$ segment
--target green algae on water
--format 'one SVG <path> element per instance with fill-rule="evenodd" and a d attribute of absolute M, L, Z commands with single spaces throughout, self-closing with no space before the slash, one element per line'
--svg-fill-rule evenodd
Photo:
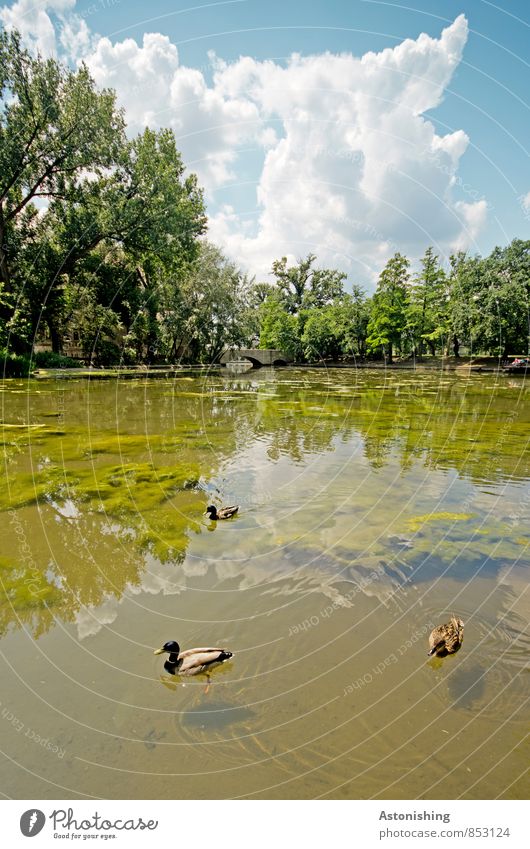
<path fill-rule="evenodd" d="M 410 518 L 406 523 L 410 531 L 418 531 L 426 524 L 434 522 L 443 522 L 452 524 L 456 522 L 467 521 L 476 518 L 476 514 L 448 512 L 444 512 L 430 513 Z"/>

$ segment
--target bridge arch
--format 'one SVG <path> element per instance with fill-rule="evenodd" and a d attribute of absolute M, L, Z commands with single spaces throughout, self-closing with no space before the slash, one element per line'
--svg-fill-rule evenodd
<path fill-rule="evenodd" d="M 292 358 L 284 352 L 276 349 L 232 349 L 224 352 L 220 359 L 221 364 L 241 360 L 248 360 L 255 369 L 264 366 L 284 366 L 292 362 Z"/>

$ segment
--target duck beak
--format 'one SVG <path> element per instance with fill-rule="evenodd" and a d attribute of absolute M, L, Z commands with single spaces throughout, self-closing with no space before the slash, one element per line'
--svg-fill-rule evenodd
<path fill-rule="evenodd" d="M 162 646 L 162 648 L 155 649 L 153 653 L 156 655 L 164 654 L 165 650 Z"/>

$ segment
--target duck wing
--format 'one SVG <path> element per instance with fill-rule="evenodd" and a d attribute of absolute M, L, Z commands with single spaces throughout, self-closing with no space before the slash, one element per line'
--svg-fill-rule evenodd
<path fill-rule="evenodd" d="M 189 649 L 179 653 L 179 657 L 178 672 L 184 674 L 197 674 L 210 665 L 217 662 L 221 662 L 231 656 L 231 653 L 226 650 L 221 648 L 200 647 L 198 648 Z"/>
<path fill-rule="evenodd" d="M 229 518 L 234 515 L 238 512 L 239 506 L 234 504 L 233 506 L 229 506 L 221 508 L 218 512 L 218 516 L 222 518 Z"/>
<path fill-rule="evenodd" d="M 430 649 L 429 654 L 432 655 L 446 648 L 445 647 L 447 634 L 447 625 L 441 625 L 434 628 L 429 637 L 429 643 Z"/>

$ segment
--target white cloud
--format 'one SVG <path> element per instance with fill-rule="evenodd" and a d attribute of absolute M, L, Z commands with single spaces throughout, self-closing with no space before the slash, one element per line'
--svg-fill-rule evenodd
<path fill-rule="evenodd" d="M 523 208 L 525 212 L 530 212 L 530 190 L 527 194 L 522 197 L 521 201 Z"/>
<path fill-rule="evenodd" d="M 256 180 L 254 205 L 245 211 L 223 203 L 210 218 L 210 233 L 232 256 L 260 275 L 268 274 L 272 260 L 283 254 L 293 258 L 313 250 L 322 262 L 336 264 L 360 279 L 373 279 L 388 256 L 398 248 L 415 256 L 432 242 L 442 252 L 472 244 L 485 220 L 486 202 L 467 203 L 458 199 L 454 179 L 469 139 L 461 129 L 440 136 L 424 113 L 440 104 L 467 40 L 467 21 L 461 15 L 435 39 L 424 34 L 378 53 L 367 53 L 359 59 L 350 54 L 293 55 L 286 65 L 244 57 L 230 64 L 212 55 L 213 81 L 209 86 L 202 71 L 181 66 L 176 48 L 164 35 L 146 35 L 141 47 L 131 39 L 114 45 L 103 39 L 87 62 L 99 83 L 116 87 L 134 131 L 147 124 L 173 127 L 186 162 L 198 173 L 213 199 L 228 180 L 238 180 L 238 152 L 244 146 L 253 146 L 256 163 L 261 156 Z"/>
<path fill-rule="evenodd" d="M 18 0 L 11 6 L 0 7 L 0 21 L 7 30 L 16 29 L 21 33 L 25 45 L 34 52 L 38 52 L 45 57 L 61 55 L 61 57 L 75 62 L 94 49 L 99 37 L 91 32 L 84 18 L 74 12 L 76 0 Z"/>
<path fill-rule="evenodd" d="M 466 250 L 470 245 L 475 243 L 477 237 L 486 221 L 488 205 L 484 199 L 473 203 L 468 203 L 461 201 L 455 202 L 455 210 L 462 223 L 462 230 L 455 239 L 451 245 L 454 250 Z"/>
<path fill-rule="evenodd" d="M 469 140 L 462 130 L 440 136 L 422 113 L 439 105 L 467 40 L 467 22 L 462 15 L 436 39 L 424 35 L 377 54 L 369 52 L 360 59 L 347 55 L 293 56 L 286 68 L 246 58 L 229 66 L 220 63 L 215 76 L 215 87 L 227 97 L 246 95 L 259 105 L 264 118 L 280 116 L 284 135 L 267 153 L 257 189 L 257 232 L 253 237 L 245 233 L 232 212 L 221 211 L 212 221 L 210 232 L 236 256 L 245 258 L 252 268 L 266 274 L 272 258 L 284 253 L 293 257 L 312 249 L 323 261 L 337 264 L 361 278 L 373 278 L 387 257 L 398 248 L 415 256 L 433 242 L 441 252 L 471 244 L 485 221 L 486 202 L 464 203 L 453 198 L 454 177 Z"/>
<path fill-rule="evenodd" d="M 30 47 L 41 52 L 45 56 L 50 56 L 56 54 L 56 35 L 54 23 L 49 13 L 62 17 L 75 6 L 76 0 L 18 0 L 11 6 L 0 7 L 0 21 L 6 29 L 17 29 L 21 34 L 26 44 Z"/>
<path fill-rule="evenodd" d="M 215 87 L 208 87 L 202 71 L 180 65 L 177 49 L 165 35 L 150 33 L 144 35 L 141 47 L 132 39 L 113 44 L 106 38 L 100 40 L 95 51 L 85 59 L 97 84 L 115 87 L 120 104 L 125 107 L 131 134 L 140 131 L 147 125 L 154 127 L 171 127 L 174 131 L 185 162 L 200 174 L 201 180 L 211 189 L 234 177 L 230 167 L 237 157 L 236 148 L 246 141 L 255 139 L 261 125 L 258 109 L 246 96 L 226 97 Z M 270 136 L 264 140 L 270 143 Z"/>

